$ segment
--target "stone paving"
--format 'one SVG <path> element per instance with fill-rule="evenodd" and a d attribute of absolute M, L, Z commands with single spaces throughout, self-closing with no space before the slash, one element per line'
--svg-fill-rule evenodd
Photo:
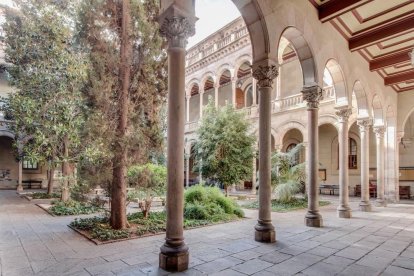
<path fill-rule="evenodd" d="M 253 228 L 257 211 L 247 211 L 246 215 L 251 218 L 242 221 L 185 231 L 186 241 L 190 248 L 190 270 L 173 275 L 305 275 L 414 275 L 414 205 L 406 204 L 391 204 L 385 208 L 375 208 L 375 212 L 365 213 L 357 211 L 357 198 L 350 204 L 354 211 L 352 219 L 340 219 L 336 217 L 336 203 L 321 208 L 325 227 L 318 229 L 305 227 L 303 223 L 305 210 L 283 213 L 273 213 L 273 220 L 276 227 L 277 244 L 261 244 L 253 241 Z M 74 217 L 52 217 L 31 202 L 18 197 L 14 191 L 0 191 L 0 276 L 21 275 L 25 276 L 34 275 L 167 275 L 168 273 L 157 268 L 159 248 L 163 242 L 163 235 L 97 246 L 74 232 L 66 226 Z"/>

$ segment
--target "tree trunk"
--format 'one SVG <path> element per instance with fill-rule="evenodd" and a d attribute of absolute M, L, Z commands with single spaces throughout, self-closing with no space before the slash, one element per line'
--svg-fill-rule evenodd
<path fill-rule="evenodd" d="M 70 168 L 68 160 L 69 154 L 69 142 L 67 136 L 65 136 L 64 139 L 63 143 L 64 151 L 64 158 L 62 167 L 63 183 L 61 199 L 64 203 L 68 201 L 70 197 L 69 190 L 69 185 L 70 179 L 69 181 L 70 173 Z"/>
<path fill-rule="evenodd" d="M 120 86 L 119 95 L 118 124 L 116 132 L 116 139 L 114 148 L 113 169 L 112 197 L 111 210 L 111 225 L 113 229 L 123 229 L 127 227 L 126 208 L 126 185 L 127 155 L 125 141 L 127 129 L 128 103 L 129 103 L 128 92 L 130 84 L 130 70 L 131 70 L 129 62 L 131 59 L 132 45 L 130 41 L 130 13 L 129 0 L 123 0 L 122 5 L 121 41 L 120 58 L 119 82 Z"/>
<path fill-rule="evenodd" d="M 48 183 L 47 194 L 49 194 L 49 195 L 53 193 L 54 178 L 55 166 L 53 161 L 52 160 L 48 174 Z"/>

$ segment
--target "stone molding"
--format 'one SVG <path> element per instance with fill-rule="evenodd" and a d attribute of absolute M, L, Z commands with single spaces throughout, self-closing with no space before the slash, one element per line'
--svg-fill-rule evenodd
<path fill-rule="evenodd" d="M 274 65 L 259 65 L 253 72 L 253 76 L 257 81 L 259 88 L 272 87 L 274 79 L 278 76 L 278 71 L 276 66 Z"/>
<path fill-rule="evenodd" d="M 352 113 L 352 109 L 350 108 L 344 108 L 337 110 L 335 113 L 338 118 L 338 120 L 340 123 L 345 122 L 347 122 L 349 118 Z"/>
<path fill-rule="evenodd" d="M 368 118 L 366 119 L 359 119 L 357 120 L 357 124 L 359 127 L 360 132 L 366 132 L 370 129 L 369 128 L 372 124 L 372 120 Z"/>
<path fill-rule="evenodd" d="M 319 106 L 320 101 L 323 99 L 322 89 L 318 86 L 316 85 L 312 86 L 307 86 L 303 87 L 302 91 L 301 91 L 303 96 L 303 100 L 307 102 L 307 105 L 308 109 L 317 109 Z"/>
<path fill-rule="evenodd" d="M 170 48 L 176 48 L 174 47 L 185 48 L 189 37 L 195 33 L 195 26 L 189 22 L 187 18 L 179 16 L 171 16 L 173 17 L 165 18 L 160 28 L 160 33 L 167 38 Z"/>
<path fill-rule="evenodd" d="M 386 130 L 385 126 L 374 126 L 373 129 L 374 133 L 375 133 L 377 138 L 384 138 L 384 134 Z"/>

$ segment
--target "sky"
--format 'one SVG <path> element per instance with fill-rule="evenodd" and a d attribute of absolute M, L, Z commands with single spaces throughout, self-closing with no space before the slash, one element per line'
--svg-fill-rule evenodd
<path fill-rule="evenodd" d="M 240 14 L 238 10 L 231 0 L 196 0 L 196 15 L 199 19 L 196 23 L 196 34 L 192 37 L 189 38 L 188 42 L 187 49 L 193 46 L 205 38 L 233 20 L 240 16 Z"/>

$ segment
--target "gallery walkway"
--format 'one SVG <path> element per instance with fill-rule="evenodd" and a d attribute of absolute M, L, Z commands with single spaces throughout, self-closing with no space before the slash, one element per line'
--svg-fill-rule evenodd
<path fill-rule="evenodd" d="M 252 218 L 238 222 L 185 231 L 186 241 L 190 248 L 190 268 L 184 273 L 176 273 L 180 275 L 292 275 L 297 274 L 306 275 L 414 275 L 414 205 L 402 204 L 390 205 L 386 208 L 377 208 L 371 213 L 364 213 L 357 211 L 357 202 L 351 202 L 351 206 L 354 210 L 352 219 L 340 219 L 336 217 L 336 203 L 320 209 L 324 216 L 324 228 L 310 228 L 303 226 L 304 210 L 286 213 L 273 213 L 272 217 L 276 227 L 277 244 L 264 244 L 255 242 L 253 238 L 256 212 L 251 211 L 246 214 Z M 163 242 L 164 235 L 97 246 L 74 232 L 66 226 L 74 217 L 59 218 L 50 216 L 32 203 L 18 197 L 14 191 L 0 191 L 0 276 L 21 275 L 164 275 L 169 274 L 158 269 L 158 257 L 159 249 Z"/>

